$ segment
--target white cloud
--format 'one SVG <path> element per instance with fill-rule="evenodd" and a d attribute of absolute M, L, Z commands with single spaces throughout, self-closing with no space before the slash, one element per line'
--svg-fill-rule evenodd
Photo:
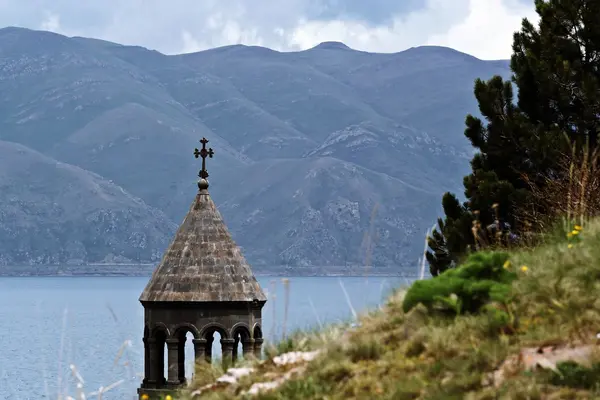
<path fill-rule="evenodd" d="M 46 19 L 40 24 L 40 29 L 43 30 L 54 32 L 59 32 L 61 31 L 60 26 L 60 19 L 58 15 L 51 13 L 47 13 Z"/>
<path fill-rule="evenodd" d="M 181 36 L 183 43 L 181 53 L 190 53 L 199 51 L 206 47 L 204 44 L 202 44 L 193 37 L 191 33 L 186 30 L 182 30 Z"/>
<path fill-rule="evenodd" d="M 520 30 L 522 18 L 526 17 L 532 22 L 537 23 L 539 18 L 532 6 L 526 6 L 513 0 L 470 0 L 469 15 L 461 23 L 454 26 L 443 35 L 437 35 L 430 38 L 428 43 L 451 47 L 483 59 L 501 59 L 509 58 L 512 52 L 513 32 Z"/>
<path fill-rule="evenodd" d="M 395 16 L 391 25 L 371 27 L 359 21 L 336 20 L 332 21 L 301 21 L 290 34 L 288 44 L 303 49 L 311 47 L 323 41 L 330 40 L 340 41 L 355 49 L 377 52 L 393 52 L 420 45 L 436 45 L 447 46 L 483 59 L 501 59 L 510 57 L 513 33 L 520 29 L 522 18 L 526 17 L 533 21 L 537 21 L 537 15 L 532 7 L 522 5 L 514 1 L 506 0 L 471 0 L 465 1 L 429 0 L 425 9 L 403 15 Z"/>
<path fill-rule="evenodd" d="M 227 0 L 182 0 L 167 2 L 159 0 L 110 0 L 87 2 L 72 0 L 31 0 L 36 6 L 27 7 L 22 0 L 0 0 L 0 26 L 13 25 L 49 30 L 70 35 L 88 36 L 127 44 L 140 45 L 170 54 L 196 51 L 213 47 L 239 43 L 264 46 L 279 50 L 295 50 L 309 48 L 323 41 L 341 41 L 355 49 L 380 52 L 398 52 L 410 47 L 428 44 L 448 46 L 484 59 L 508 58 L 511 52 L 512 33 L 520 28 L 521 18 L 526 17 L 537 22 L 532 1 L 516 0 L 350 0 L 342 2 L 330 0 Z"/>

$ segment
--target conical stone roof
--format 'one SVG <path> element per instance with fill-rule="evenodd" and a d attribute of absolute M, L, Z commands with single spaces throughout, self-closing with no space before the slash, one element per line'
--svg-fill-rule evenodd
<path fill-rule="evenodd" d="M 200 189 L 187 215 L 139 299 L 142 302 L 251 302 L 255 300 L 262 302 L 267 300 L 249 265 L 243 256 L 240 249 L 233 240 L 221 216 L 209 194 L 207 181 L 202 179 L 199 185 Z"/>

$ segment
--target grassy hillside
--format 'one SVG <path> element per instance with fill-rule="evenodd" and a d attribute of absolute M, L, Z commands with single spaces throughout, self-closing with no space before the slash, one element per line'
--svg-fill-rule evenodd
<path fill-rule="evenodd" d="M 485 253 L 468 261 L 454 272 L 414 284 L 407 292 L 400 290 L 390 297 L 384 308 L 361 317 L 359 326 L 344 333 L 343 326 L 312 334 L 298 334 L 294 339 L 279 345 L 279 351 L 322 349 L 315 361 L 306 363 L 306 369 L 274 390 L 257 395 L 261 399 L 498 399 L 585 399 L 600 398 L 600 364 L 595 354 L 600 328 L 600 231 L 600 220 L 581 226 L 565 226 L 546 238 L 542 247 L 505 253 Z M 224 385 L 205 392 L 198 398 L 223 399 L 244 398 L 244 393 L 256 382 L 272 381 L 295 366 L 277 367 L 271 359 L 254 366 L 255 372 L 241 379 L 238 385 Z M 406 312 L 414 298 L 426 292 L 427 287 L 435 284 L 439 295 L 446 284 L 453 285 L 459 297 L 449 296 L 444 300 L 419 305 Z M 481 289 L 490 279 L 497 283 L 486 306 L 475 307 L 476 302 L 487 303 Z M 468 269 L 477 269 L 480 275 L 477 281 L 457 283 Z M 462 309 L 473 308 L 473 313 L 457 312 L 458 299 L 462 299 Z M 508 282 L 508 293 L 502 294 L 503 282 Z"/>

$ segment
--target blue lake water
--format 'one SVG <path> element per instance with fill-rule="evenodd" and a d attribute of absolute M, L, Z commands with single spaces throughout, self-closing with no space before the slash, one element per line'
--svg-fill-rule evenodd
<path fill-rule="evenodd" d="M 87 394 L 120 381 L 119 385 L 103 394 L 102 398 L 110 400 L 135 399 L 143 368 L 143 309 L 137 298 L 148 281 L 148 277 L 38 277 L 10 278 L 0 278 L 0 341 L 2 348 L 0 355 L 0 399 L 65 399 L 67 395 L 74 396 L 76 380 L 70 368 L 71 363 L 84 380 L 84 390 Z M 407 284 L 402 278 L 366 277 L 290 277 L 289 282 L 289 297 L 286 332 L 338 321 L 346 321 L 352 318 L 352 309 L 358 312 L 381 305 L 392 289 Z M 263 327 L 266 340 L 279 340 L 282 336 L 285 307 L 285 292 L 281 277 L 257 277 L 269 299 L 263 310 Z M 191 345 L 186 348 L 186 361 L 190 359 Z M 215 347 L 213 353 L 221 351 Z M 118 356 L 120 349 L 125 350 Z"/>

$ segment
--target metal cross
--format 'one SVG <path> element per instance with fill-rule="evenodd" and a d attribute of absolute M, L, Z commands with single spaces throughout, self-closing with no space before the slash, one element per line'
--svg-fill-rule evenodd
<path fill-rule="evenodd" d="M 194 154 L 195 158 L 202 157 L 202 168 L 199 173 L 198 176 L 203 179 L 207 179 L 209 175 L 206 169 L 206 165 L 205 163 L 206 157 L 212 158 L 214 154 L 213 148 L 206 149 L 206 145 L 209 141 L 204 137 L 199 141 L 202 145 L 202 149 L 200 150 L 197 148 L 194 149 Z"/>

